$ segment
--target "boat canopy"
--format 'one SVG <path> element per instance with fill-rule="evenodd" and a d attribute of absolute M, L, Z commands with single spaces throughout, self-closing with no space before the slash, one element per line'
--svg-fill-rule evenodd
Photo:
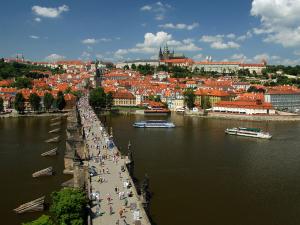
<path fill-rule="evenodd" d="M 256 132 L 261 132 L 261 129 L 259 128 L 241 128 L 240 126 L 239 130 L 249 131 Z"/>

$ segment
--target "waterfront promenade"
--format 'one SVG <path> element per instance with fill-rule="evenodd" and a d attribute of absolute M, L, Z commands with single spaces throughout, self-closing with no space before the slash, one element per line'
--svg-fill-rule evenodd
<path fill-rule="evenodd" d="M 89 163 L 89 168 L 95 168 L 90 171 L 95 170 L 98 174 L 91 177 L 91 195 L 94 200 L 91 208 L 92 220 L 92 224 L 98 225 L 131 224 L 136 224 L 151 225 L 141 203 L 140 198 L 137 194 L 136 189 L 126 167 L 127 157 L 122 157 L 118 149 L 113 143 L 107 132 L 88 103 L 88 99 L 85 97 L 79 100 L 78 104 L 78 108 L 81 120 L 83 126 L 86 143 L 90 158 Z"/>

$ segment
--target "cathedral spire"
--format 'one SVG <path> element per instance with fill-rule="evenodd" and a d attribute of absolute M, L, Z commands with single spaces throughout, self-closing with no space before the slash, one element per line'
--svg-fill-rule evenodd
<path fill-rule="evenodd" d="M 159 59 L 162 60 L 163 59 L 163 55 L 162 50 L 160 45 L 159 55 Z"/>

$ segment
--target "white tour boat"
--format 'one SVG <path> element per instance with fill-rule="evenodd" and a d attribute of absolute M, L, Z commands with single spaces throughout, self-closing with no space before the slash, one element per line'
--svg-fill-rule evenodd
<path fill-rule="evenodd" d="M 251 137 L 266 139 L 268 139 L 272 138 L 272 136 L 271 134 L 267 132 L 263 132 L 261 129 L 257 128 L 245 128 L 240 127 L 236 128 L 227 128 L 225 131 L 226 134 L 242 136 Z"/>
<path fill-rule="evenodd" d="M 134 127 L 139 128 L 173 128 L 175 127 L 174 123 L 162 120 L 146 120 L 148 121 L 143 121 L 135 122 L 133 125 Z"/>

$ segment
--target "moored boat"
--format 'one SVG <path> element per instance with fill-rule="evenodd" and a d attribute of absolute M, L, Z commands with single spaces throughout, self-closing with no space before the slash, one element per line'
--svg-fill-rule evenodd
<path fill-rule="evenodd" d="M 169 114 L 172 112 L 168 109 L 147 109 L 149 110 L 144 110 L 144 114 L 153 114 L 160 115 L 165 114 Z"/>
<path fill-rule="evenodd" d="M 272 135 L 270 133 L 262 131 L 261 129 L 257 128 L 247 128 L 240 127 L 236 128 L 227 128 L 225 131 L 226 134 L 241 136 L 251 137 L 258 138 L 267 139 L 271 139 L 272 137 Z"/>
<path fill-rule="evenodd" d="M 175 124 L 174 123 L 162 120 L 146 120 L 148 121 L 143 121 L 135 122 L 133 125 L 134 127 L 139 128 L 174 128 L 175 126 Z"/>

